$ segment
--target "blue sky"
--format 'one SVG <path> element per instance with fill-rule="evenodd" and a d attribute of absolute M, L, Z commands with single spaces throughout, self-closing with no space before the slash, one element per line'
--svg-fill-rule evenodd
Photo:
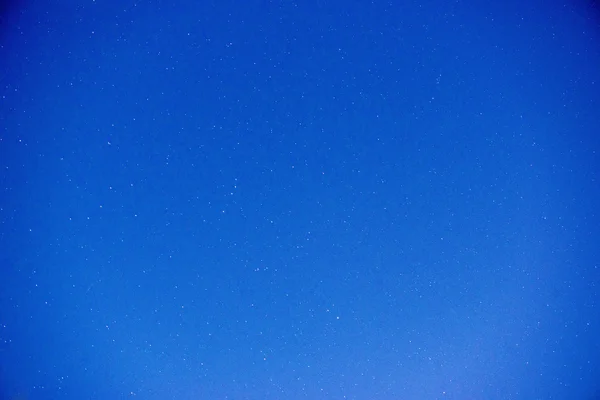
<path fill-rule="evenodd" d="M 4 14 L 0 40 L 0 386 L 3 399 L 590 399 L 600 389 L 599 218 L 600 32 L 593 12 L 583 4 L 500 2 L 306 2 L 73 2 L 64 0 L 53 3 L 22 2 Z"/>

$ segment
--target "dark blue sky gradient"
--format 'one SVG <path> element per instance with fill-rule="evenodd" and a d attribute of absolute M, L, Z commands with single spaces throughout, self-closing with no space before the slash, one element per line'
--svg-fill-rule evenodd
<path fill-rule="evenodd" d="M 3 16 L 0 43 L 0 399 L 368 399 L 591 399 L 600 388 L 600 214 L 600 27 L 591 9 L 582 4 L 540 1 L 466 2 L 431 0 L 418 2 L 264 1 L 133 2 L 60 0 L 23 2 Z"/>

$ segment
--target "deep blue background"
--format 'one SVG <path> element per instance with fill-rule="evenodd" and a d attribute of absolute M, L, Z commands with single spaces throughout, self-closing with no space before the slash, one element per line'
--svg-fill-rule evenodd
<path fill-rule="evenodd" d="M 2 398 L 46 399 L 590 399 L 600 388 L 600 212 L 600 28 L 593 12 L 583 4 L 540 1 L 467 2 L 257 1 L 139 2 L 42 0 L 15 5 L 2 19 L 0 58 L 0 385 Z"/>

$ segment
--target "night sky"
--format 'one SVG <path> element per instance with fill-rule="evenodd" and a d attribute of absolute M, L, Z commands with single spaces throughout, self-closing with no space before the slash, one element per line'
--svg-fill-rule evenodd
<path fill-rule="evenodd" d="M 181 2 L 37 0 L 2 7 L 0 43 L 0 399 L 274 400 L 279 399 L 417 400 L 424 399 L 593 399 L 600 389 L 600 24 L 588 3 L 510 0 L 500 2 L 420 1 L 193 1 Z"/>

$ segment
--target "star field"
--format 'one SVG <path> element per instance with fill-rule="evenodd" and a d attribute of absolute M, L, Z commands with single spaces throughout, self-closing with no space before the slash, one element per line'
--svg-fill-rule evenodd
<path fill-rule="evenodd" d="M 591 399 L 597 394 L 600 365 L 599 248 L 600 29 L 591 8 L 586 4 L 510 1 L 493 4 L 436 1 L 408 2 L 291 2 L 283 1 L 117 2 L 61 0 L 53 3 L 22 2 L 3 10 L 0 37 L 0 397 L 8 399 L 512 399 Z"/>

